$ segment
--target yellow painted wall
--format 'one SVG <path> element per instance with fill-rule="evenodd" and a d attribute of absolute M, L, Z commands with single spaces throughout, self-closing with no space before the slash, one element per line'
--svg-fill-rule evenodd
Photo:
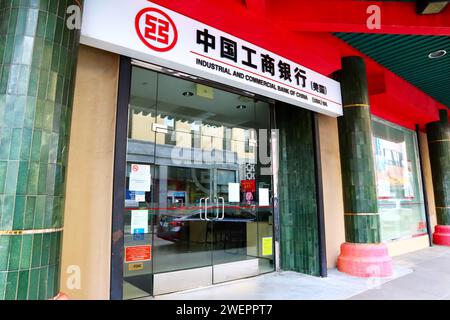
<path fill-rule="evenodd" d="M 429 247 L 429 239 L 428 235 L 423 235 L 421 236 L 403 240 L 399 240 L 386 243 L 388 250 L 390 256 L 393 257 L 411 252 Z"/>
<path fill-rule="evenodd" d="M 113 54 L 81 45 L 80 49 L 74 101 L 68 163 L 64 229 L 62 255 L 61 282 L 61 291 L 65 293 L 72 299 L 109 299 L 110 275 L 110 250 L 113 178 L 114 145 L 118 79 L 119 57 Z M 74 274 L 67 274 L 67 270 L 71 270 L 69 266 L 78 266 L 81 273 L 81 289 L 72 289 L 68 287 L 68 281 L 73 284 Z"/>
<path fill-rule="evenodd" d="M 320 153 L 321 151 L 322 170 L 323 186 L 324 206 L 326 245 L 327 267 L 332 268 L 336 266 L 337 259 L 340 252 L 340 246 L 345 240 L 344 213 L 340 159 L 338 135 L 337 119 L 319 114 Z"/>
<path fill-rule="evenodd" d="M 426 133 L 419 133 L 419 146 L 421 151 L 422 159 L 421 164 L 423 171 L 427 195 L 428 206 L 430 217 L 431 228 L 434 232 L 434 227 L 436 226 L 437 222 L 435 203 L 434 196 L 434 192 L 432 180 L 431 168 L 429 154 L 427 137 Z"/>

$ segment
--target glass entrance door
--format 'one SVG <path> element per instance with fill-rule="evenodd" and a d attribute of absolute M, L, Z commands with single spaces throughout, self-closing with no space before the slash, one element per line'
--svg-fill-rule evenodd
<path fill-rule="evenodd" d="M 128 215 L 131 211 L 130 226 L 125 228 L 125 239 L 131 239 L 125 246 L 136 247 L 134 232 L 140 229 L 132 226 L 139 220 L 132 216 L 147 211 L 149 228 L 143 231 L 151 247 L 151 259 L 144 263 L 144 269 L 134 271 L 125 261 L 124 289 L 138 287 L 142 295 L 159 295 L 223 282 L 256 275 L 274 270 L 273 256 L 272 179 L 270 148 L 270 107 L 268 103 L 175 77 L 140 68 L 133 67 L 129 116 L 129 135 L 127 153 L 130 181 L 133 174 L 136 180 L 132 167 L 138 165 L 148 168 L 150 181 L 145 192 L 132 190 L 132 183 L 127 183 L 127 194 L 134 194 L 135 202 L 128 202 Z"/>

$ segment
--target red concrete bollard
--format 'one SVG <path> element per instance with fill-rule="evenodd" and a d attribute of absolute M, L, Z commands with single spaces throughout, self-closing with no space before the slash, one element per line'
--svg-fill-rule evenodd
<path fill-rule="evenodd" d="M 435 231 L 433 235 L 433 243 L 438 245 L 449 246 L 450 246 L 450 226 L 446 225 L 436 225 L 435 227 Z"/>
<path fill-rule="evenodd" d="M 65 293 L 61 292 L 53 298 L 50 300 L 70 300 L 68 296 Z"/>
<path fill-rule="evenodd" d="M 341 246 L 341 252 L 338 258 L 337 265 L 338 270 L 353 276 L 362 277 L 388 277 L 393 274 L 392 265 L 392 260 L 388 253 L 387 245 L 381 243 L 377 244 L 365 244 L 343 243 Z"/>

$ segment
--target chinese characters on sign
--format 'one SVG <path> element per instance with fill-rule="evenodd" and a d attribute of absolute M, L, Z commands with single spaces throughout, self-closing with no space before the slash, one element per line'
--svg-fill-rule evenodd
<path fill-rule="evenodd" d="M 292 82 L 292 73 L 293 71 L 296 85 L 305 89 L 307 80 L 306 71 L 299 66 L 293 67 L 291 64 L 280 59 L 277 64 L 274 57 L 267 53 L 260 53 L 258 58 L 257 55 L 257 51 L 244 45 L 239 46 L 237 42 L 220 35 L 220 57 L 238 63 L 238 50 L 243 50 L 245 58 L 239 61 L 244 66 L 250 67 L 254 69 L 259 69 L 262 73 L 271 75 L 272 77 L 276 75 L 276 68 L 278 68 L 278 75 L 279 79 Z M 197 30 L 196 33 L 197 44 L 200 45 L 204 53 L 208 53 L 212 50 L 216 50 L 216 37 L 210 33 L 208 29 L 204 28 L 203 30 Z M 311 86 L 313 90 L 326 95 L 326 86 L 311 82 Z M 313 89 L 313 83 L 315 88 L 321 88 L 321 90 L 317 89 L 318 90 Z"/>
<path fill-rule="evenodd" d="M 342 115 L 342 103 L 340 86 L 338 82 L 271 51 L 210 26 L 145 0 L 124 1 L 120 0 L 109 0 L 107 7 L 101 1 L 85 0 L 85 11 L 83 19 L 81 43 L 150 63 L 159 67 L 193 76 L 210 80 L 254 94 L 260 95 L 334 117 Z M 309 48 L 301 48 L 306 52 Z"/>

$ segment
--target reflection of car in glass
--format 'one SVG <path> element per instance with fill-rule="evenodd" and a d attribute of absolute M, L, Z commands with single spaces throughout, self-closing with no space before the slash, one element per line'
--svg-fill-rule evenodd
<path fill-rule="evenodd" d="M 256 212 L 252 212 L 250 209 L 242 208 L 240 209 L 233 209 L 225 212 L 223 219 L 215 219 L 215 211 L 208 214 L 208 218 L 212 220 L 210 221 L 201 220 L 198 212 L 181 216 L 177 215 L 162 215 L 158 226 L 157 237 L 166 240 L 174 242 L 183 241 L 193 241 L 193 235 L 190 234 L 193 230 L 195 224 L 203 225 L 203 228 L 197 228 L 196 240 L 205 241 L 208 235 L 207 233 L 213 230 L 215 240 L 231 236 L 245 239 L 246 235 L 246 224 L 241 222 L 256 222 Z M 199 237 L 198 233 L 202 233 L 205 238 Z M 211 222 L 215 222 L 213 228 Z"/>

